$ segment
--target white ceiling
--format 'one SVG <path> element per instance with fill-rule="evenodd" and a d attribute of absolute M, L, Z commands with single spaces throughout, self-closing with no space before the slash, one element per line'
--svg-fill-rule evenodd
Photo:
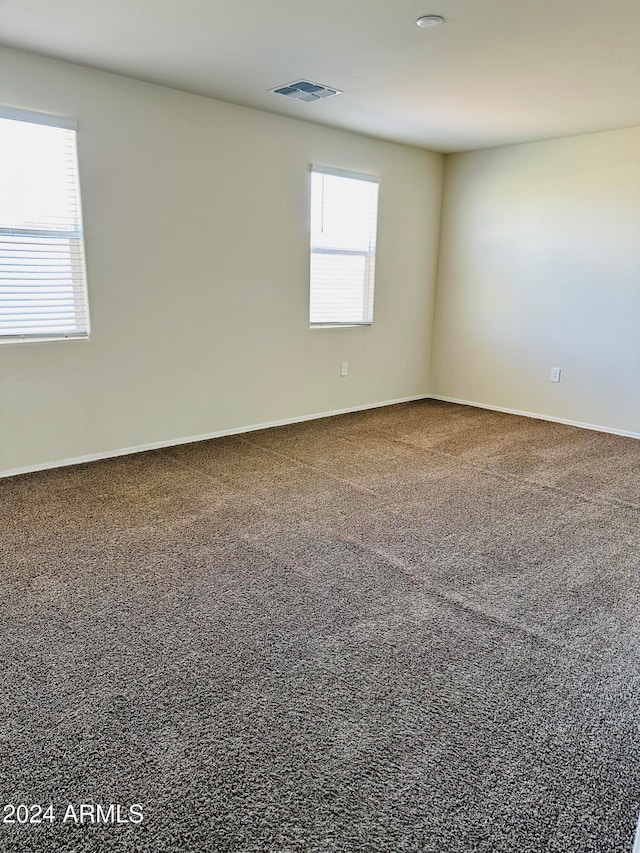
<path fill-rule="evenodd" d="M 229 101 L 440 151 L 456 151 L 640 125 L 640 0 L 324 0 L 320 3 L 287 0 L 0 0 L 0 43 Z M 344 95 L 312 103 L 293 102 L 266 90 L 301 78 L 344 90 Z M 421 30 L 414 24 L 417 16 L 437 13 L 447 21 L 441 28 Z"/>

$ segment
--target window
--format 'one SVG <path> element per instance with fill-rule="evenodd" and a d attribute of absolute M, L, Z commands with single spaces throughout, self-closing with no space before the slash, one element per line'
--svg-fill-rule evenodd
<path fill-rule="evenodd" d="M 311 231 L 310 326 L 363 325 L 373 323 L 373 314 L 378 192 L 379 180 L 375 177 L 314 166 L 311 175 Z"/>
<path fill-rule="evenodd" d="M 75 131 L 74 125 L 61 119 L 17 111 L 0 109 L 0 342 L 88 337 L 89 325 Z"/>

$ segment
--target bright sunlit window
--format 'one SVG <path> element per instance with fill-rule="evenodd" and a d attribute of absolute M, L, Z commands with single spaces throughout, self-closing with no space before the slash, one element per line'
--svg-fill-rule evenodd
<path fill-rule="evenodd" d="M 373 317 L 378 193 L 379 179 L 374 177 L 322 167 L 313 166 L 311 174 L 311 237 L 310 326 L 364 325 L 372 323 Z"/>
<path fill-rule="evenodd" d="M 72 123 L 57 118 L 0 108 L 0 342 L 88 337 L 89 325 L 75 129 Z"/>

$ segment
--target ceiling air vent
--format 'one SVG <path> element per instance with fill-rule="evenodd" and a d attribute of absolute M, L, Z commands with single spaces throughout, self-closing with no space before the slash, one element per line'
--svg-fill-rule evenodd
<path fill-rule="evenodd" d="M 336 89 L 307 81 L 301 80 L 269 90 L 270 92 L 294 99 L 309 102 L 327 98 L 335 95 L 342 94 L 341 90 Z"/>

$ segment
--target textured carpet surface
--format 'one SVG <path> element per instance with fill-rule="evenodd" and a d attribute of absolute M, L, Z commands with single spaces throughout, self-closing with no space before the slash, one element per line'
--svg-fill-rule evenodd
<path fill-rule="evenodd" d="M 0 823 L 0 851 L 24 851 L 187 851 L 191 853 L 432 853 L 588 853 L 630 853 L 640 799 L 640 443 L 634 440 L 433 401 L 425 401 L 0 481 L 2 691 L 0 695 L 0 804 L 53 804 L 54 820 L 38 824 Z M 63 820 L 68 804 L 142 804 L 141 824 Z"/>

